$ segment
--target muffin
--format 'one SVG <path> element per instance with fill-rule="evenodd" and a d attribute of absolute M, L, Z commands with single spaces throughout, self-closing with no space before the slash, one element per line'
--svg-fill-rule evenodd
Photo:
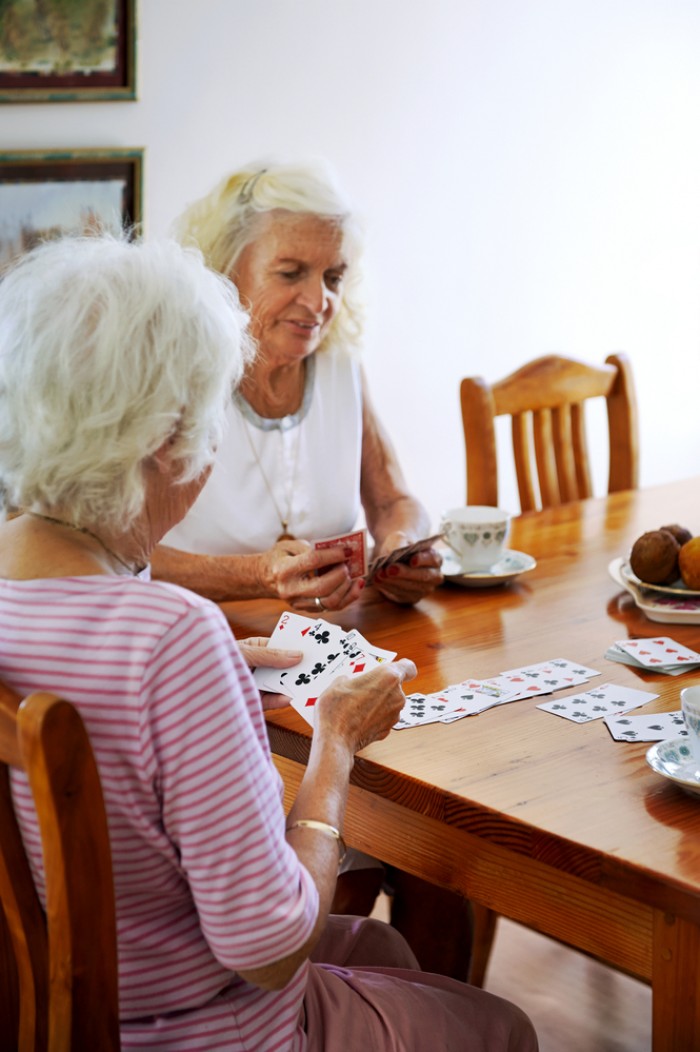
<path fill-rule="evenodd" d="M 681 576 L 686 587 L 695 590 L 700 590 L 700 535 L 689 540 L 681 547 L 679 555 L 679 565 Z"/>
<path fill-rule="evenodd" d="M 635 541 L 630 556 L 630 565 L 635 575 L 645 583 L 665 584 L 673 582 L 679 576 L 678 557 L 681 547 L 673 534 L 665 530 L 653 530 L 645 533 Z"/>
<path fill-rule="evenodd" d="M 692 538 L 692 533 L 687 529 L 677 524 L 662 526 L 659 528 L 672 534 L 680 545 L 682 546 Z"/>

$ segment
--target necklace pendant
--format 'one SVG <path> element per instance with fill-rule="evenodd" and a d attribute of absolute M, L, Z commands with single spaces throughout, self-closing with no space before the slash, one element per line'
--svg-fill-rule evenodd
<path fill-rule="evenodd" d="M 292 540 L 296 539 L 292 534 L 288 532 L 285 525 L 284 529 L 277 538 L 277 541 Z"/>

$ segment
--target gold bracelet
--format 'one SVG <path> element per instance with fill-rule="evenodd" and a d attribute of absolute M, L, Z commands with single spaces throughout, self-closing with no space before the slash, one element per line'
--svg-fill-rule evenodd
<path fill-rule="evenodd" d="M 299 819 L 286 827 L 286 831 L 288 832 L 296 828 L 308 828 L 319 831 L 331 836 L 337 841 L 339 850 L 339 865 L 342 863 L 347 852 L 347 848 L 344 840 L 339 830 L 335 827 L 322 821 L 307 819 Z"/>

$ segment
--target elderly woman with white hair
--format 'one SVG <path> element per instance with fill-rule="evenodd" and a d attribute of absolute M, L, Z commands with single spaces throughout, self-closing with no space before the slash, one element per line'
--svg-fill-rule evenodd
<path fill-rule="evenodd" d="M 0 282 L 0 489 L 13 512 L 0 525 L 0 677 L 17 691 L 54 690 L 74 701 L 87 727 L 102 780 L 112 848 L 118 939 L 121 1036 L 123 1049 L 283 1052 L 293 1050 L 456 1048 L 532 1052 L 537 1043 L 527 1018 L 506 1002 L 448 979 L 421 973 L 401 936 L 377 922 L 327 916 L 335 881 L 349 776 L 356 750 L 388 733 L 403 703 L 402 681 L 416 671 L 406 660 L 331 686 L 320 698 L 308 770 L 286 821 L 265 730 L 260 697 L 221 610 L 208 600 L 176 586 L 148 580 L 152 549 L 186 512 L 207 478 L 222 433 L 226 404 L 246 362 L 245 318 L 231 284 L 206 269 L 197 254 L 171 246 L 133 244 L 96 238 L 48 244 L 30 254 Z M 43 893 L 41 849 L 30 795 L 22 773 L 12 772 L 12 792 L 39 893 Z"/>
<path fill-rule="evenodd" d="M 182 522 L 169 532 L 153 556 L 153 576 L 176 582 L 217 600 L 276 596 L 303 612 L 339 611 L 358 598 L 366 582 L 351 577 L 343 547 L 314 550 L 309 541 L 350 533 L 362 507 L 378 556 L 425 537 L 431 529 L 427 512 L 409 491 L 391 443 L 373 407 L 358 359 L 361 331 L 359 230 L 348 203 L 326 164 L 250 165 L 232 174 L 184 212 L 175 227 L 181 242 L 199 247 L 210 267 L 232 278 L 251 317 L 251 332 L 258 348 L 227 408 L 228 428 L 208 482 Z M 382 886 L 392 886 L 392 922 L 407 937 L 422 966 L 464 980 L 468 975 L 472 938 L 470 910 L 464 898 L 396 870 L 387 873 L 374 859 L 352 852 L 340 876 L 333 908 L 341 913 L 369 914 Z M 385 597 L 400 603 L 415 603 L 442 582 L 440 554 L 429 547 L 412 555 L 410 564 L 396 563 L 377 573 L 373 584 Z"/>
<path fill-rule="evenodd" d="M 303 611 L 339 610 L 358 598 L 365 581 L 351 579 L 343 547 L 314 551 L 307 542 L 351 532 L 362 506 L 377 556 L 426 537 L 431 526 L 425 510 L 409 491 L 391 443 L 371 403 L 357 356 L 361 327 L 359 299 L 359 233 L 348 204 L 329 171 L 320 164 L 292 165 L 249 166 L 231 175 L 183 214 L 176 227 L 179 240 L 199 247 L 210 267 L 232 278 L 251 317 L 251 331 L 259 348 L 229 406 L 229 429 L 207 485 L 186 518 L 167 537 L 154 559 L 154 575 L 181 583 L 217 600 L 276 596 Z M 378 574 L 373 583 L 387 598 L 413 604 L 442 581 L 439 553 L 429 548 L 414 555 L 409 565 L 397 562 Z"/>

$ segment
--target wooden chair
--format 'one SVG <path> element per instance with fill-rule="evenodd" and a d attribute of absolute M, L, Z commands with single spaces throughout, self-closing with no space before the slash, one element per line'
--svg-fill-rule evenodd
<path fill-rule="evenodd" d="M 25 1052 L 67 1052 L 81 1050 L 112 1052 L 120 1048 L 118 1004 L 116 928 L 110 846 L 99 776 L 86 730 L 74 706 L 50 693 L 35 693 L 23 700 L 0 682 L 0 900 L 2 904 L 0 962 L 3 967 L 0 1000 L 0 1047 Z M 26 771 L 39 821 L 46 879 L 46 914 L 36 893 L 12 803 L 9 766 Z"/>
<path fill-rule="evenodd" d="M 511 415 L 514 457 L 522 512 L 538 507 L 534 479 L 538 480 L 540 507 L 548 507 L 593 496 L 585 429 L 585 401 L 598 396 L 606 398 L 610 449 L 608 492 L 637 488 L 638 478 L 638 425 L 636 401 L 631 366 L 625 354 L 609 355 L 602 366 L 592 366 L 567 358 L 551 355 L 535 359 L 490 387 L 481 377 L 465 378 L 461 384 L 461 406 L 467 461 L 467 504 L 498 506 L 498 477 L 495 418 L 502 415 Z"/>
<path fill-rule="evenodd" d="M 638 424 L 635 391 L 630 363 L 624 354 L 610 355 L 603 366 L 590 366 L 568 358 L 551 355 L 533 360 L 490 387 L 481 377 L 465 378 L 461 384 L 461 405 L 467 462 L 467 504 L 497 506 L 499 502 L 495 417 L 511 415 L 514 458 L 522 512 L 538 508 L 534 480 L 538 481 L 540 506 L 547 507 L 593 496 L 585 423 L 585 400 L 596 397 L 606 398 L 610 450 L 608 492 L 637 488 L 638 479 Z M 482 987 L 495 935 L 497 914 L 473 902 L 473 944 L 469 979 L 472 984 Z"/>

